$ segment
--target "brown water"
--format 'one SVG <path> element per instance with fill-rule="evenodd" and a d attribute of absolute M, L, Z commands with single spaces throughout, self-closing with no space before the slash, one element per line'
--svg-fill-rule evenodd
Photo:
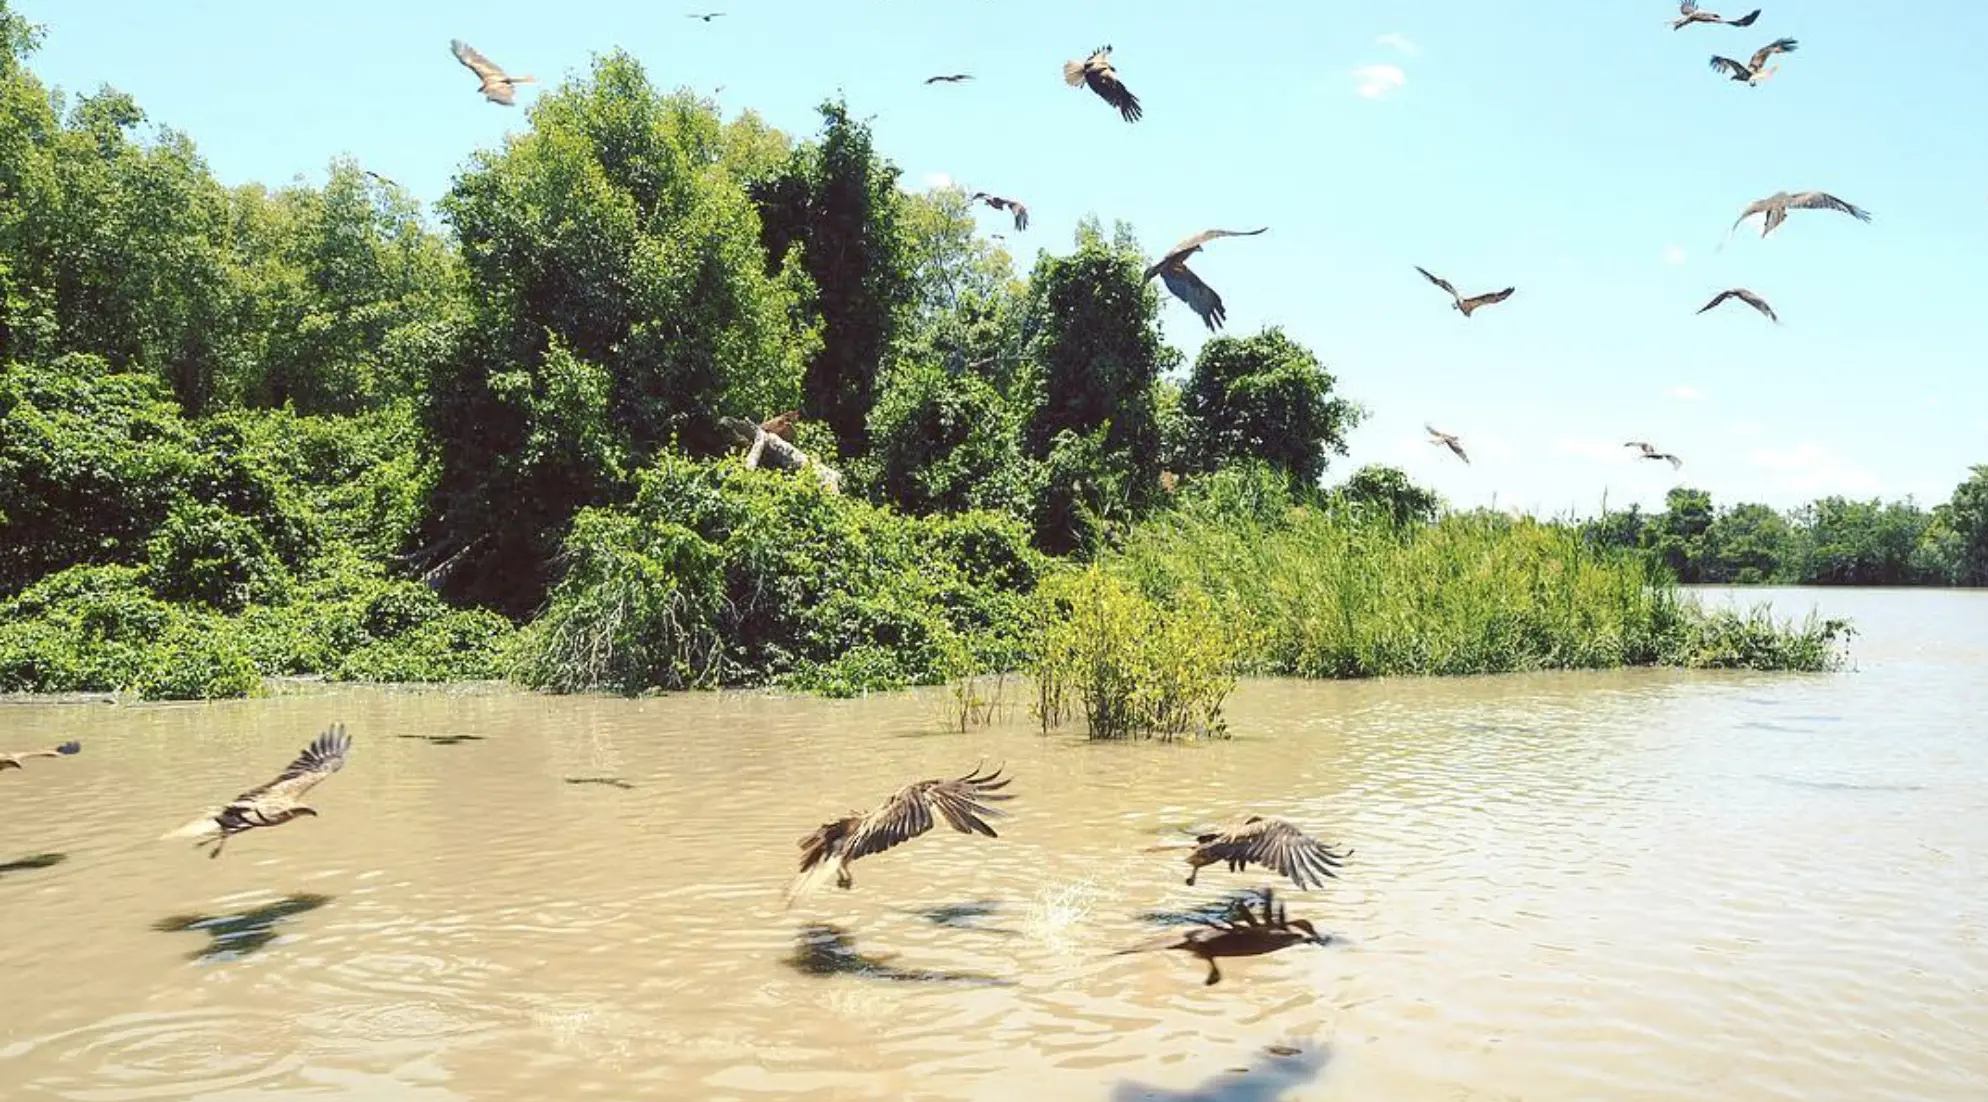
<path fill-rule="evenodd" d="M 40 704 L 0 708 L 0 747 L 83 739 L 83 755 L 0 775 L 0 863 L 51 852 L 61 863 L 0 872 L 0 1098 L 11 1100 L 899 1099 L 1768 1100 L 1988 1099 L 1988 863 L 1988 593 L 1779 593 L 1777 603 L 1858 617 L 1857 672 L 1829 677 L 1637 672 L 1347 684 L 1251 683 L 1232 699 L 1233 742 L 1195 745 L 1093 745 L 1012 722 L 967 736 L 942 731 L 933 693 L 838 703 L 742 694 L 627 700 L 337 689 L 253 702 L 145 707 Z M 1216 988 L 1181 954 L 1107 955 L 1160 929 L 1141 915 L 1195 908 L 1267 879 L 1212 869 L 1188 889 L 1178 854 L 1141 852 L 1189 826 L 1252 810 L 1291 816 L 1357 851 L 1341 882 L 1288 900 L 1337 941 L 1230 963 Z M 797 837 L 826 817 L 870 805 L 907 780 L 963 773 L 981 758 L 1006 761 L 1018 796 L 998 841 L 939 832 L 855 865 L 856 888 L 781 910 Z M 274 771 L 333 720 L 354 734 L 351 764 L 312 794 L 323 817 L 242 836 L 217 861 L 156 836 Z"/>

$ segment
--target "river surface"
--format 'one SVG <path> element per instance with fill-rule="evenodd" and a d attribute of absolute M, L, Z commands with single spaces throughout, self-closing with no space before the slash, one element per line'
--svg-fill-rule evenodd
<path fill-rule="evenodd" d="M 82 739 L 82 755 L 0 774 L 0 1099 L 555 1101 L 568 1099 L 1377 1100 L 1982 1101 L 1988 1089 L 1988 592 L 1757 590 L 1707 600 L 1774 598 L 1778 610 L 1854 616 L 1856 670 L 1828 676 L 1657 671 L 1348 683 L 1246 682 L 1231 700 L 1231 742 L 1102 746 L 1036 731 L 1023 707 L 991 729 L 947 733 L 932 691 L 842 702 L 743 693 L 624 699 L 309 687 L 257 701 L 171 706 L 30 703 L 0 706 L 0 750 Z M 1183 953 L 1110 954 L 1165 931 L 1159 921 L 1271 881 L 1214 867 L 1186 887 L 1180 831 L 1251 811 L 1288 816 L 1356 852 L 1337 883 L 1286 900 L 1333 942 L 1225 964 L 1218 987 Z M 979 759 L 1006 764 L 1016 794 L 998 840 L 939 831 L 854 866 L 855 886 L 782 908 L 800 834 L 911 780 L 967 773 Z M 161 834 L 277 771 L 320 729 L 339 720 L 354 737 L 350 764 L 311 794 L 322 816 L 236 837 L 217 861 Z"/>

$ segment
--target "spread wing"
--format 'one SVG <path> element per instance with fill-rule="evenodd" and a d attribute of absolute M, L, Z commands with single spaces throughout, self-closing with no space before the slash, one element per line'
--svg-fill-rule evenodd
<path fill-rule="evenodd" d="M 1430 282 L 1455 297 L 1459 297 L 1453 285 L 1446 280 L 1417 265 L 1416 269 Z"/>
<path fill-rule="evenodd" d="M 1515 291 L 1515 287 L 1508 287 L 1502 290 L 1473 297 L 1465 301 L 1465 305 L 1474 308 L 1484 305 L 1501 302 L 1510 297 Z"/>
<path fill-rule="evenodd" d="M 470 69 L 486 82 L 503 82 L 508 80 L 507 73 L 460 39 L 451 40 L 451 48 L 454 55 L 462 64 Z"/>
<path fill-rule="evenodd" d="M 1251 236 L 1266 233 L 1268 226 L 1248 231 L 1233 231 L 1222 229 L 1208 229 L 1183 239 L 1169 250 L 1165 259 L 1171 260 L 1193 252 L 1213 240 L 1226 237 Z"/>
<path fill-rule="evenodd" d="M 1325 879 L 1338 877 L 1333 870 L 1341 866 L 1350 853 L 1337 851 L 1308 835 L 1289 821 L 1272 818 L 1257 818 L 1241 826 L 1224 832 L 1203 847 L 1203 854 L 1221 860 L 1242 860 L 1269 868 L 1291 879 L 1302 888 L 1322 886 Z"/>
<path fill-rule="evenodd" d="M 1709 66 L 1715 71 L 1721 71 L 1736 79 L 1746 79 L 1753 72 L 1748 67 L 1735 60 L 1715 55 L 1710 58 Z"/>
<path fill-rule="evenodd" d="M 1689 16 L 1698 10 L 1698 5 L 1696 0 L 1681 0 L 1680 5 L 1680 15 Z"/>
<path fill-rule="evenodd" d="M 1682 464 L 1681 458 L 1673 454 L 1663 453 L 1659 457 L 1668 461 L 1672 466 L 1674 470 L 1681 468 Z"/>
<path fill-rule="evenodd" d="M 1778 317 L 1769 304 L 1759 296 L 1743 288 L 1736 288 L 1721 292 L 1696 312 L 1701 314 L 1718 306 L 1728 299 L 1738 299 L 1774 321 L 1778 322 Z"/>
<path fill-rule="evenodd" d="M 1797 49 L 1797 40 L 1790 38 L 1780 38 L 1763 47 L 1752 56 L 1750 69 L 1758 72 L 1775 53 L 1792 52 Z"/>
<path fill-rule="evenodd" d="M 55 758 L 77 754 L 81 750 L 80 742 L 72 740 L 63 743 L 53 748 L 0 756 L 4 756 L 16 762 L 33 759 L 46 758 Z"/>
<path fill-rule="evenodd" d="M 1124 120 L 1128 122 L 1135 122 L 1142 117 L 1143 111 L 1137 98 L 1119 79 L 1114 69 L 1107 63 L 1088 67 L 1083 71 L 1083 79 L 1096 94 L 1118 110 Z"/>
<path fill-rule="evenodd" d="M 1761 9 L 1755 9 L 1746 15 L 1737 19 L 1723 20 L 1730 26 L 1743 28 L 1752 26 L 1761 14 Z"/>
<path fill-rule="evenodd" d="M 1162 268 L 1159 274 L 1170 291 L 1188 305 L 1204 322 L 1211 331 L 1220 329 L 1226 320 L 1225 307 L 1218 293 L 1203 281 L 1184 264 L 1174 263 Z"/>
<path fill-rule="evenodd" d="M 1734 230 L 1748 218 L 1756 214 L 1760 214 L 1771 210 L 1773 204 L 1771 199 L 1767 200 L 1758 200 L 1748 205 L 1732 226 Z"/>
<path fill-rule="evenodd" d="M 273 780 L 236 796 L 236 802 L 261 798 L 274 797 L 295 800 L 333 773 L 344 767 L 351 740 L 341 723 L 325 730 L 308 746 Z"/>
<path fill-rule="evenodd" d="M 984 775 L 978 771 L 956 779 L 921 781 L 901 788 L 879 807 L 861 818 L 850 831 L 842 850 L 848 860 L 885 851 L 932 830 L 935 812 L 957 832 L 999 837 L 985 819 L 1005 817 L 1005 812 L 986 803 L 1011 799 L 1014 795 L 997 791 L 1011 782 L 1001 778 L 999 767 Z"/>
<path fill-rule="evenodd" d="M 1013 216 L 1015 230 L 1020 231 L 1025 231 L 1029 223 L 1029 213 L 1026 205 L 1018 201 L 1009 200 L 1007 204 Z"/>
<path fill-rule="evenodd" d="M 1866 223 L 1872 219 L 1870 213 L 1830 194 L 1819 191 L 1806 191 L 1793 196 L 1789 201 L 1789 206 L 1804 209 L 1824 209 L 1833 210 L 1848 214 Z"/>

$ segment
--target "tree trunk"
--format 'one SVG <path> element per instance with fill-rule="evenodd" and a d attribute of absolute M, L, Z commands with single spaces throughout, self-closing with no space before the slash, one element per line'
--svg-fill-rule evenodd
<path fill-rule="evenodd" d="M 811 470 L 831 493 L 839 493 L 842 477 L 838 471 L 818 461 L 780 437 L 766 432 L 755 422 L 737 418 L 723 418 L 721 423 L 740 443 L 749 445 L 745 459 L 747 467 L 757 467 L 763 464 L 777 470 Z"/>

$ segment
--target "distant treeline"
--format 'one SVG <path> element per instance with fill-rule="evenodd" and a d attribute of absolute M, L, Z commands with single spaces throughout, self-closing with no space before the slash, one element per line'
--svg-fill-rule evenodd
<path fill-rule="evenodd" d="M 1162 340 L 1156 293 L 1131 230 L 1086 223 L 1064 253 L 1037 252 L 1026 274 L 977 225 L 960 189 L 908 194 L 862 122 L 838 101 L 821 105 L 819 133 L 800 140 L 687 92 L 663 93 L 620 51 L 535 99 L 523 131 L 470 157 L 430 220 L 404 190 L 344 158 L 321 184 L 222 186 L 184 134 L 152 127 L 131 97 L 108 88 L 68 100 L 25 67 L 40 34 L 0 2 L 0 691 L 128 691 L 159 699 L 247 695 L 274 674 L 396 682 L 504 677 L 561 692 L 778 684 L 843 694 L 1028 667 L 1054 649 L 1068 679 L 1116 669 L 1158 727 L 1203 725 L 1235 669 L 1331 677 L 1655 663 L 1823 668 L 1838 628 L 1695 612 L 1638 553 L 1528 526 L 1436 520 L 1437 499 L 1390 468 L 1368 468 L 1325 490 L 1326 467 L 1363 416 L 1316 355 L 1277 329 L 1210 340 L 1191 364 Z M 841 473 L 839 493 L 814 476 L 745 466 L 733 426 L 799 410 L 792 446 Z M 1054 648 L 1059 620 L 1106 607 L 1132 628 L 1123 654 Z M 1189 610 L 1256 627 L 1214 647 Z M 1194 667 L 1206 691 L 1153 693 L 1145 681 Z"/>
<path fill-rule="evenodd" d="M 1581 524 L 1582 531 L 1597 544 L 1641 549 L 1684 583 L 1885 586 L 1988 586 L 1988 465 L 1975 466 L 1946 503 L 1929 510 L 1909 499 L 1891 502 L 1828 496 L 1783 514 L 1761 503 L 1717 507 L 1708 491 L 1681 487 L 1669 491 L 1664 512 L 1647 514 L 1634 507 Z"/>

